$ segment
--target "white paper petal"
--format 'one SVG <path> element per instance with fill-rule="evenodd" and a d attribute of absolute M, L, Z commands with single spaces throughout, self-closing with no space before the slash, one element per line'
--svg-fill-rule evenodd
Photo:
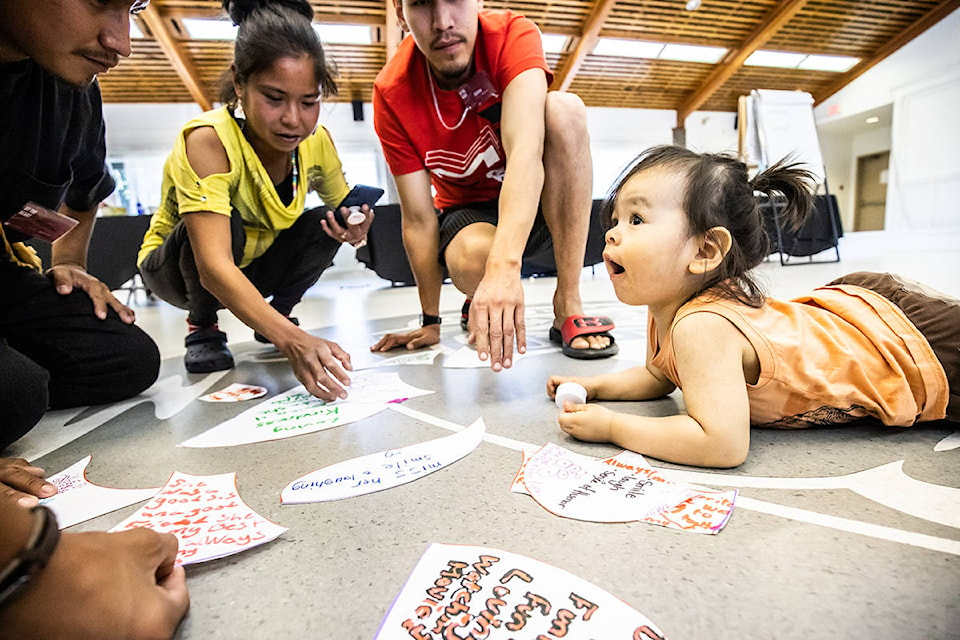
<path fill-rule="evenodd" d="M 651 640 L 662 640 L 666 637 L 652 621 L 607 591 L 567 571 L 521 555 L 487 547 L 431 544 L 419 561 L 382 622 L 375 640 L 407 640 L 414 637 L 447 638 L 481 637 L 490 640 L 562 637 L 566 640 L 609 639 L 619 638 Z"/>
<path fill-rule="evenodd" d="M 434 392 L 405 384 L 395 372 L 358 372 L 353 374 L 348 399 L 329 403 L 310 395 L 302 385 L 262 402 L 227 421 L 199 435 L 182 442 L 179 446 L 200 448 L 231 446 L 276 440 L 341 426 L 373 415 L 385 409 L 388 403 L 401 401 Z"/>
<path fill-rule="evenodd" d="M 85 477 L 86 469 L 93 456 L 88 456 L 58 474 L 51 476 L 46 480 L 58 487 L 58 493 L 52 497 L 41 500 L 42 504 L 53 510 L 57 517 L 59 528 L 63 529 L 155 496 L 160 489 L 156 487 L 144 489 L 123 489 L 104 487 L 89 482 Z"/>
<path fill-rule="evenodd" d="M 939 452 L 951 450 L 960 447 L 960 432 L 954 432 L 954 433 L 944 438 L 935 445 L 934 451 Z"/>
<path fill-rule="evenodd" d="M 236 491 L 236 473 L 202 476 L 195 476 L 175 471 L 168 482 L 150 502 L 110 531 L 117 532 L 144 526 L 162 533 L 171 533 L 179 539 L 179 547 L 176 563 L 184 565 L 202 562 L 231 555 L 273 540 L 287 530 L 254 512 L 242 500 Z"/>
<path fill-rule="evenodd" d="M 648 465 L 641 455 L 626 451 L 607 459 L 597 459 L 575 453 L 553 444 L 548 444 L 529 457 L 527 453 L 511 489 L 519 493 L 518 483 L 522 483 L 528 493 L 543 507 L 555 515 L 596 522 L 626 522 L 639 521 L 703 533 L 717 533 L 727 522 L 733 509 L 736 491 L 716 492 L 670 482 Z"/>
<path fill-rule="evenodd" d="M 388 450 L 352 459 L 326 467 L 305 475 L 290 483 L 282 490 L 281 499 L 282 504 L 298 504 L 342 499 L 374 492 L 395 487 L 423 477 L 448 466 L 472 452 L 482 440 L 485 433 L 485 426 L 481 418 L 471 425 L 451 435 L 397 449 Z"/>
<path fill-rule="evenodd" d="M 255 399 L 266 395 L 267 391 L 265 387 L 240 383 L 233 383 L 218 391 L 210 393 L 201 397 L 200 400 L 210 402 L 237 402 Z"/>
<path fill-rule="evenodd" d="M 465 346 L 452 353 L 445 354 L 443 365 L 446 368 L 490 368 L 490 363 L 489 359 L 485 361 L 479 359 L 478 352 L 473 347 Z M 538 350 L 532 350 L 522 354 L 515 351 L 512 356 L 512 361 L 514 365 L 518 362 L 529 357 L 553 352 L 553 349 L 540 349 Z"/>
<path fill-rule="evenodd" d="M 358 368 L 359 369 L 367 369 L 394 366 L 432 365 L 436 359 L 445 350 L 437 345 L 431 348 L 384 359 L 375 360 Z"/>

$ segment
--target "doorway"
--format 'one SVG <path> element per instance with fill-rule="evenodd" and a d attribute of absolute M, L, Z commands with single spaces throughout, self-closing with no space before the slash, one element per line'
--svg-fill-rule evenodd
<path fill-rule="evenodd" d="M 886 151 L 857 158 L 857 174 L 856 199 L 854 215 L 854 231 L 861 231 L 882 230 L 885 226 L 886 197 L 889 168 L 890 151 Z"/>

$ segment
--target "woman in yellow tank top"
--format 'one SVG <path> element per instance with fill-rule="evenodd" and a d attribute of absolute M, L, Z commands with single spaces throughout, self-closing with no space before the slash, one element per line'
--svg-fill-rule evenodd
<path fill-rule="evenodd" d="M 258 0 L 225 0 L 224 7 L 239 26 L 233 64 L 221 98 L 226 106 L 203 114 L 185 124 L 164 167 L 161 203 L 144 238 L 138 261 L 146 286 L 160 298 L 188 311 L 185 365 L 189 372 L 210 372 L 234 367 L 225 334 L 217 327 L 217 311 L 224 307 L 254 330 L 256 340 L 273 343 L 288 359 L 298 379 L 309 392 L 327 401 L 346 396 L 350 357 L 339 345 L 301 330 L 290 312 L 331 263 L 342 242 L 363 243 L 374 214 L 365 206 L 363 223 L 341 227 L 328 210 L 303 210 L 306 192 L 315 191 L 329 209 L 337 206 L 349 191 L 333 142 L 325 128 L 317 126 L 321 98 L 337 90 L 312 23 L 313 11 L 306 0 L 269 3 Z"/>
<path fill-rule="evenodd" d="M 558 421 L 563 430 L 581 440 L 612 443 L 668 461 L 710 467 L 729 467 L 741 464 L 748 454 L 751 426 L 786 428 L 842 423 L 869 416 L 898 427 L 941 418 L 960 420 L 960 301 L 894 275 L 866 273 L 850 274 L 794 301 L 767 299 L 749 272 L 769 254 L 769 244 L 757 206 L 756 190 L 786 199 L 785 218 L 799 225 L 812 207 L 811 173 L 782 162 L 749 179 L 744 164 L 725 155 L 701 154 L 670 146 L 653 148 L 642 154 L 614 186 L 602 212 L 608 226 L 604 259 L 618 298 L 627 304 L 648 306 L 648 344 L 646 365 L 625 371 L 584 378 L 551 376 L 546 388 L 552 398 L 561 382 L 580 382 L 590 400 L 641 400 L 657 398 L 681 387 L 686 414 L 663 417 L 636 416 L 566 400 Z"/>

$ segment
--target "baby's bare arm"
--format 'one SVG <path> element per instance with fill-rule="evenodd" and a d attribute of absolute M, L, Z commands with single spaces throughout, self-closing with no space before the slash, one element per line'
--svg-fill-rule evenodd
<path fill-rule="evenodd" d="M 560 414 L 558 421 L 564 431 L 579 439 L 597 442 L 610 442 L 625 448 L 666 461 L 697 466 L 725 468 L 739 465 L 745 460 L 749 449 L 749 406 L 743 368 L 743 356 L 752 347 L 734 326 L 721 317 L 713 314 L 694 314 L 679 322 L 673 335 L 678 372 L 682 382 L 686 414 L 662 417 L 642 416 L 618 412 L 596 405 L 575 405 Z M 639 367 L 620 379 L 643 386 L 658 378 L 650 369 Z M 604 394 L 624 390 L 616 381 L 608 381 L 612 386 L 604 388 Z"/>
<path fill-rule="evenodd" d="M 547 385 L 547 395 L 553 399 L 557 387 L 564 382 L 571 381 L 582 385 L 587 391 L 587 400 L 619 400 L 632 401 L 647 400 L 661 397 L 673 391 L 675 386 L 655 369 L 647 366 L 640 366 L 621 371 L 586 377 L 550 376 Z"/>

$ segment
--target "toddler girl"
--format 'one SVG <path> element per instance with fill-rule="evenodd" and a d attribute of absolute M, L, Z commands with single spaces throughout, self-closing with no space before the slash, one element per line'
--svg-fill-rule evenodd
<path fill-rule="evenodd" d="M 734 467 L 748 456 L 750 427 L 796 428 L 841 423 L 872 415 L 888 425 L 901 426 L 946 418 L 960 423 L 960 302 L 893 274 L 854 273 L 789 302 L 766 298 L 750 272 L 769 254 L 769 243 L 759 214 L 755 191 L 786 201 L 782 217 L 797 228 L 812 207 L 812 175 L 794 164 L 778 163 L 749 180 L 745 164 L 724 155 L 695 153 L 682 148 L 665 146 L 646 150 L 620 178 L 605 202 L 602 217 L 608 227 L 604 259 L 618 299 L 628 304 L 648 306 L 648 346 L 646 364 L 621 372 L 581 378 L 550 376 L 546 389 L 552 398 L 561 382 L 574 381 L 586 387 L 588 400 L 641 400 L 657 398 L 681 387 L 687 414 L 664 417 L 645 417 L 616 412 L 597 405 L 566 402 L 558 420 L 562 430 L 584 441 L 608 442 L 667 461 L 709 467 Z"/>

